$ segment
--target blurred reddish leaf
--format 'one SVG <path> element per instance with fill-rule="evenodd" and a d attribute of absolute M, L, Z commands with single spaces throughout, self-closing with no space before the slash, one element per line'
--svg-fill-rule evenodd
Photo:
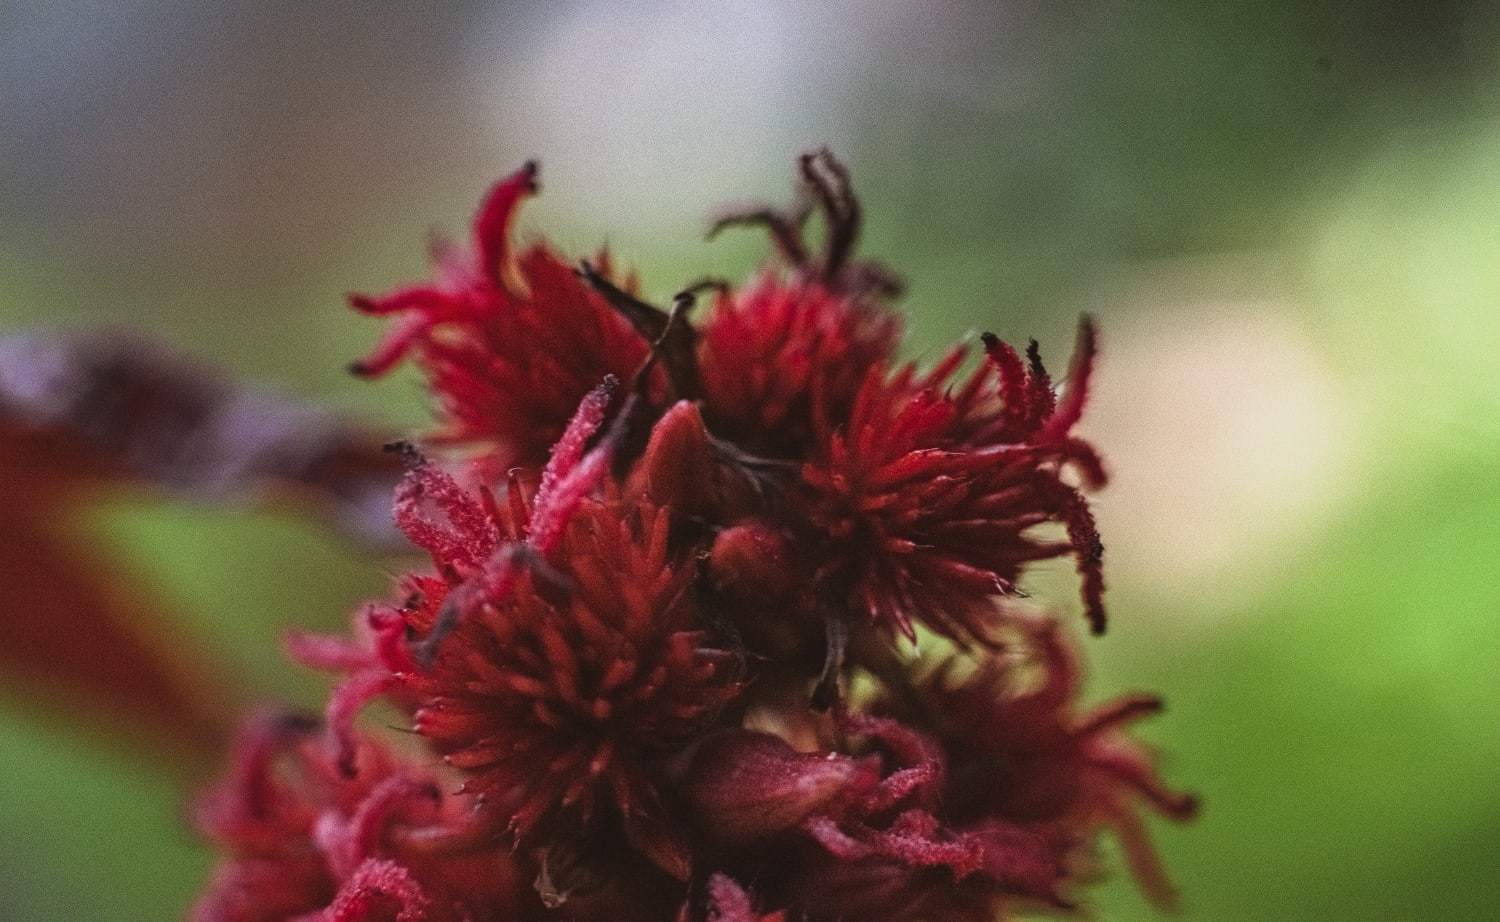
<path fill-rule="evenodd" d="M 52 705 L 85 709 L 124 732 L 144 730 L 166 741 L 193 747 L 216 744 L 225 733 L 236 701 L 217 683 L 207 651 L 173 627 L 178 623 L 149 592 L 134 584 L 80 533 L 74 512 L 105 490 L 146 486 L 188 498 L 224 502 L 267 502 L 321 515 L 361 545 L 383 550 L 401 546 L 390 521 L 390 498 L 401 464 L 379 450 L 381 439 L 318 408 L 272 394 L 234 387 L 221 376 L 137 339 L 97 334 L 21 334 L 0 338 L 0 507 L 7 513 L 0 563 L 6 636 L 0 647 L 0 686 Z"/>

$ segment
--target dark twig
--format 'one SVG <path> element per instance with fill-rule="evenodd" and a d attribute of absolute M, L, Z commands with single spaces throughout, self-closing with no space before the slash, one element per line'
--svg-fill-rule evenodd
<path fill-rule="evenodd" d="M 811 696 L 811 707 L 824 712 L 840 700 L 840 686 L 848 643 L 848 626 L 841 613 L 828 613 L 825 618 L 825 660 L 820 676 Z"/>
<path fill-rule="evenodd" d="M 588 260 L 579 262 L 577 273 L 582 280 L 602 296 L 612 308 L 622 315 L 647 342 L 655 343 L 665 332 L 670 318 L 668 313 L 642 300 L 620 288 L 596 270 Z"/>
<path fill-rule="evenodd" d="M 861 221 L 861 214 L 857 199 L 853 194 L 847 169 L 827 148 L 800 157 L 800 165 L 803 178 L 824 214 L 827 227 L 821 267 L 824 278 L 830 281 L 838 279 L 846 265 L 859 236 Z"/>
<path fill-rule="evenodd" d="M 675 296 L 672 310 L 665 311 L 620 288 L 593 268 L 589 262 L 582 261 L 577 271 L 580 277 L 593 288 L 651 344 L 652 352 L 636 375 L 637 392 L 655 362 L 661 362 L 677 399 L 697 399 L 703 393 L 696 358 L 696 334 L 687 318 L 696 303 L 695 288 L 689 288 Z"/>
<path fill-rule="evenodd" d="M 770 235 L 782 257 L 793 267 L 801 268 L 807 265 L 809 257 L 802 235 L 801 227 L 807 215 L 807 210 L 804 206 L 789 213 L 768 206 L 753 206 L 748 208 L 727 210 L 713 219 L 706 238 L 712 240 L 724 229 L 732 227 L 764 227 Z"/>

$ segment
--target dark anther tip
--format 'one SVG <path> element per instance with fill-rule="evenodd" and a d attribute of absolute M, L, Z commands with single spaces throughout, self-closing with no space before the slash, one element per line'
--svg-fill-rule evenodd
<path fill-rule="evenodd" d="M 396 440 L 383 445 L 382 450 L 387 453 L 400 456 L 409 466 L 416 467 L 425 463 L 426 459 L 420 450 L 412 443 L 406 440 Z"/>
<path fill-rule="evenodd" d="M 820 712 L 826 712 L 839 702 L 840 694 L 837 678 L 820 680 L 813 690 L 809 700 L 810 709 Z"/>

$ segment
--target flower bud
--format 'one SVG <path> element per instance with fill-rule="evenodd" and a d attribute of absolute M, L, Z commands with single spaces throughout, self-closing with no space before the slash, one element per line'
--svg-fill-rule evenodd
<path fill-rule="evenodd" d="M 762 522 L 749 521 L 729 528 L 720 533 L 715 540 L 709 557 L 709 569 L 716 589 L 734 601 L 743 602 L 782 598 L 792 590 L 795 580 L 792 549 L 789 540 L 783 532 Z"/>
<path fill-rule="evenodd" d="M 870 770 L 859 760 L 835 753 L 800 753 L 773 735 L 743 730 L 730 730 L 706 740 L 695 755 L 686 785 L 687 798 L 696 810 L 699 824 L 724 844 L 741 845 L 788 829 L 852 788 L 863 788 L 872 780 Z"/>

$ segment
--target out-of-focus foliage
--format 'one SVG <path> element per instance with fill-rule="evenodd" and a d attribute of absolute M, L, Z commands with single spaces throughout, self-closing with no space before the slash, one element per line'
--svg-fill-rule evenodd
<path fill-rule="evenodd" d="M 830 142 L 851 161 L 873 219 L 866 249 L 906 271 L 919 350 L 970 327 L 1062 346 L 1081 308 L 1097 312 L 1104 335 L 1097 410 L 1086 422 L 1117 476 L 1100 501 L 1115 626 L 1089 649 L 1098 695 L 1136 686 L 1164 691 L 1170 712 L 1151 729 L 1175 777 L 1204 793 L 1202 820 L 1158 836 L 1191 919 L 1484 918 L 1500 910 L 1491 843 L 1500 830 L 1496 682 L 1500 484 L 1500 109 L 1496 22 L 1484 4 L 940 4 L 682 6 L 617 3 L 363 11 L 129 0 L 110 4 L 6 5 L 0 29 L 0 326 L 104 323 L 156 333 L 240 373 L 410 428 L 426 418 L 411 380 L 360 385 L 342 374 L 378 331 L 342 309 L 342 294 L 421 275 L 427 227 L 461 232 L 477 189 L 531 155 L 544 161 L 547 192 L 527 219 L 579 254 L 607 239 L 657 295 L 707 272 L 741 273 L 758 245 L 749 235 L 695 244 L 710 206 L 749 194 L 779 201 L 790 156 L 813 142 Z M 180 797 L 196 771 L 10 690 L 0 700 L 1 918 L 172 918 L 200 882 L 206 861 L 180 824 Z M 84 511 L 82 523 L 108 553 L 184 613 L 178 629 L 210 647 L 239 695 L 314 701 L 317 684 L 281 663 L 275 635 L 282 626 L 332 627 L 386 579 L 379 567 L 309 522 L 125 498 Z M 1150 918 L 1123 881 L 1104 890 L 1101 919 Z"/>

